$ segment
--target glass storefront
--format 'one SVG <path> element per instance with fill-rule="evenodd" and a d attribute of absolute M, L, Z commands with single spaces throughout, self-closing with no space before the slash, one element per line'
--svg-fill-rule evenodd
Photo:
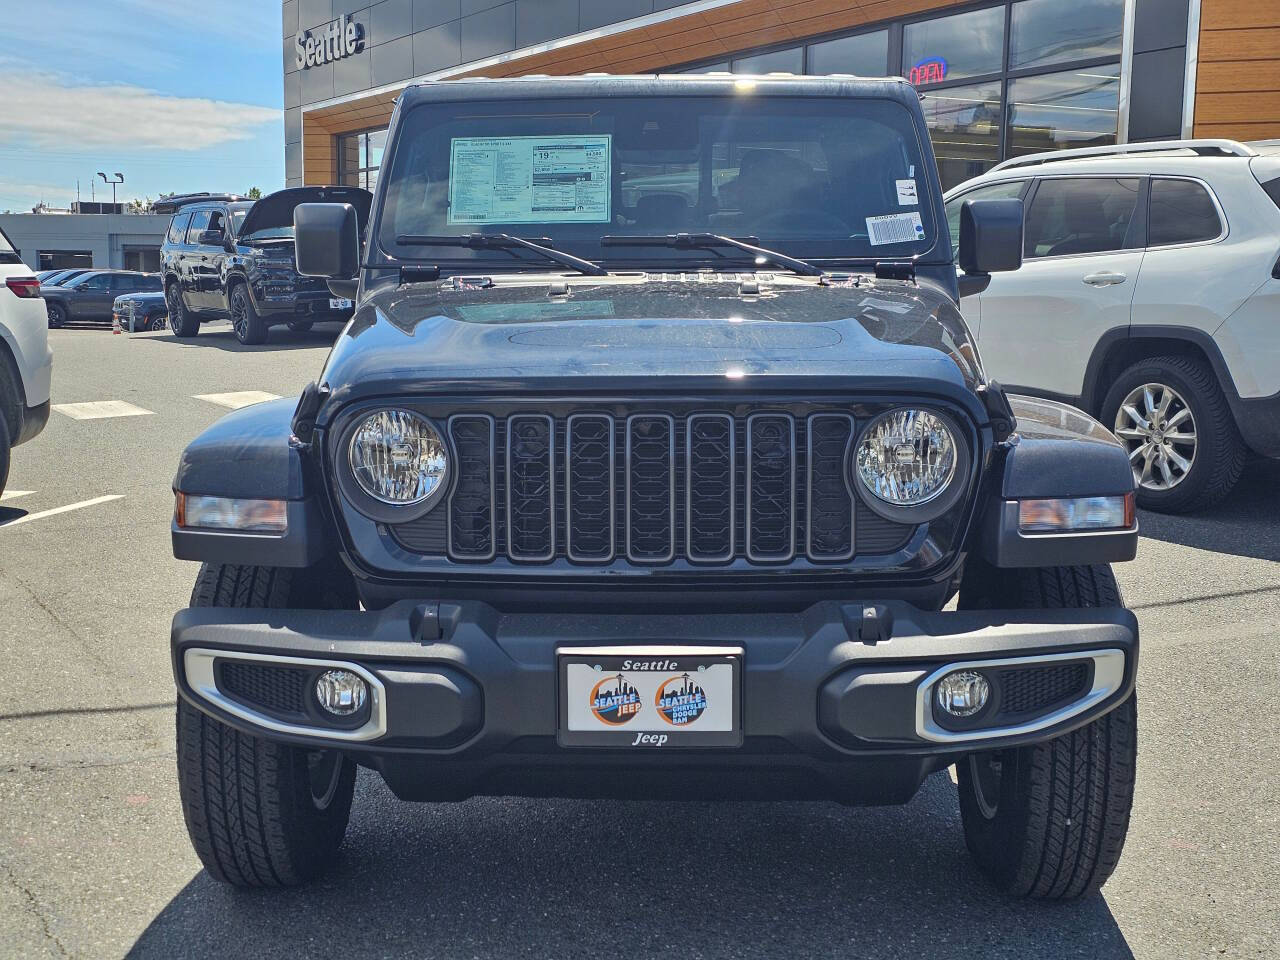
<path fill-rule="evenodd" d="M 1120 65 L 1124 0 L 1007 0 L 961 13 L 919 17 L 806 44 L 744 52 L 733 59 L 687 66 L 685 72 L 731 71 L 741 73 L 792 72 L 814 74 L 847 73 L 869 76 L 900 74 L 919 88 L 945 189 L 981 173 L 1003 159 L 1039 151 L 1115 143 L 1119 127 Z"/>
<path fill-rule="evenodd" d="M 341 135 L 337 137 L 338 179 L 341 184 L 360 187 L 372 191 L 375 187 L 386 141 L 386 128 Z"/>

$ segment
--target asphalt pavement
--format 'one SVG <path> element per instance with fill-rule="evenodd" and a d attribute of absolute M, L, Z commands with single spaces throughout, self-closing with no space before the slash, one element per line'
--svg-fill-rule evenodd
<path fill-rule="evenodd" d="M 183 343 L 164 333 L 117 337 L 99 328 L 54 331 L 56 412 L 43 435 L 15 451 L 9 492 L 0 504 L 0 957 L 151 957 L 255 956 L 588 957 L 1273 957 L 1280 956 L 1280 607 L 1280 463 L 1255 461 L 1226 505 L 1191 519 L 1143 515 L 1139 560 L 1117 568 L 1122 586 L 1141 623 L 1139 783 L 1129 838 L 1120 868 L 1099 896 L 1071 904 L 1032 904 L 1004 899 L 974 870 L 964 848 L 953 781 L 939 773 L 904 807 L 849 809 L 833 804 L 596 802 L 477 799 L 455 805 L 400 804 L 375 775 L 361 770 L 348 838 L 330 875 L 297 891 L 245 892 L 222 887 L 205 875 L 187 840 L 174 778 L 173 689 L 167 652 L 169 619 L 188 600 L 197 567 L 169 555 L 170 482 L 183 445 L 232 406 L 269 395 L 294 396 L 319 370 L 336 326 L 298 334 L 275 328 L 265 347 L 240 348 L 224 324 Z"/>

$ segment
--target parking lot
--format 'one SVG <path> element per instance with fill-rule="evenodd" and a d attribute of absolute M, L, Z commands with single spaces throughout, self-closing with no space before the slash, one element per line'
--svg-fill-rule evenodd
<path fill-rule="evenodd" d="M 1139 792 L 1124 859 L 1100 897 L 1060 906 L 1006 901 L 986 885 L 965 854 L 953 781 L 933 776 L 910 806 L 852 810 L 829 804 L 683 804 L 476 799 L 460 805 L 405 805 L 363 770 L 341 862 L 322 882 L 298 891 L 254 893 L 223 888 L 204 875 L 185 834 L 174 775 L 173 694 L 167 646 L 170 617 L 188 598 L 197 567 L 171 558 L 169 542 L 170 484 L 181 447 L 231 406 L 296 392 L 319 371 L 335 326 L 296 335 L 278 327 L 265 347 L 243 348 L 222 323 L 183 343 L 166 333 L 116 337 L 101 328 L 53 330 L 55 411 L 44 434 L 16 451 L 8 490 L 0 507 L 0 888 L 0 956 L 472 956 L 895 957 L 1253 957 L 1276 956 L 1280 933 L 1280 796 L 1273 773 L 1280 762 L 1280 463 L 1254 461 L 1225 505 L 1188 519 L 1143 514 L 1139 559 L 1117 571 L 1141 626 Z"/>

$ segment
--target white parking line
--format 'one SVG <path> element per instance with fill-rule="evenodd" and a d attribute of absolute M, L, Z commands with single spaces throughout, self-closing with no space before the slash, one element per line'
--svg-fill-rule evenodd
<path fill-rule="evenodd" d="M 124 401 L 116 400 L 107 400 L 53 405 L 52 409 L 77 420 L 84 420 L 145 415 L 153 415 L 153 412 Z"/>
<path fill-rule="evenodd" d="M 10 521 L 0 523 L 0 529 L 14 526 L 31 521 L 89 507 L 114 500 L 122 499 L 124 495 L 106 495 L 100 497 L 22 516 Z"/>
<path fill-rule="evenodd" d="M 0 502 L 6 501 L 29 495 L 35 491 L 15 490 L 8 490 L 0 494 Z"/>
<path fill-rule="evenodd" d="M 262 391 L 242 391 L 224 393 L 200 395 L 194 395 L 194 398 L 232 409 L 237 409 L 258 403 L 279 399 L 277 395 Z"/>

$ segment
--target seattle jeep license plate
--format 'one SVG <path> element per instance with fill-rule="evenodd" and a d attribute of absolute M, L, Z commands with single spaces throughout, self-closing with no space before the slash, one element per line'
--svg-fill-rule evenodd
<path fill-rule="evenodd" d="M 558 648 L 559 692 L 558 742 L 563 746 L 659 748 L 682 747 L 731 747 L 741 745 L 741 648 L 685 646 L 639 646 L 630 647 Z"/>

